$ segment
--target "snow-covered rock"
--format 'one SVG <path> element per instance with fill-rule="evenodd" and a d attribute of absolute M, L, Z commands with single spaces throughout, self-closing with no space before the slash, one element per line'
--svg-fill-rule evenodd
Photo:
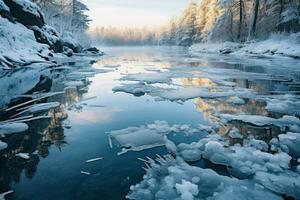
<path fill-rule="evenodd" d="M 39 7 L 34 3 L 29 0 L 3 0 L 6 5 L 10 8 L 10 12 L 13 17 L 19 22 L 28 27 L 31 26 L 37 26 L 41 28 L 45 23 L 42 12 L 41 11 Z"/>
<path fill-rule="evenodd" d="M 19 23 L 12 23 L 7 19 L 0 17 L 0 31 L 1 35 L 0 40 L 0 62 L 4 65 L 12 66 L 14 63 L 23 64 L 35 62 L 43 62 L 46 60 L 42 57 L 47 57 L 50 52 L 47 46 L 39 43 L 36 40 L 33 32 L 21 24 Z"/>

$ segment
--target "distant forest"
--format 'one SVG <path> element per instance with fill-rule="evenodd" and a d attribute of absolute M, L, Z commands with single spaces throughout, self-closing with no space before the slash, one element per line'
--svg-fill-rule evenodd
<path fill-rule="evenodd" d="M 273 33 L 292 32 L 296 32 L 300 31 L 300 0 L 201 0 L 200 2 L 191 0 L 181 14 L 177 17 L 172 18 L 169 23 L 156 29 L 151 29 L 147 28 L 137 29 L 129 28 L 121 29 L 117 27 L 107 27 L 97 28 L 90 31 L 90 36 L 95 43 L 107 45 L 143 45 L 147 44 L 154 45 L 174 45 L 189 46 L 194 43 L 205 42 L 222 42 L 226 41 L 239 42 L 243 42 L 254 39 L 264 39 L 268 37 Z"/>

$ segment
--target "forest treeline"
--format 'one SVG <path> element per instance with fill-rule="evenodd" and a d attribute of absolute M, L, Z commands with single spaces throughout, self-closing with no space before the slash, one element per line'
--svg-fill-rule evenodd
<path fill-rule="evenodd" d="M 44 19 L 48 25 L 52 26 L 57 30 L 61 37 L 67 40 L 73 40 L 74 43 L 80 41 L 81 46 L 89 43 L 88 34 L 87 36 L 86 32 L 89 27 L 89 22 L 91 21 L 86 13 L 89 9 L 82 1 L 78 0 L 31 0 L 36 3 L 37 3 L 42 10 L 44 14 Z"/>
<path fill-rule="evenodd" d="M 300 0 L 203 0 L 197 1 L 191 0 L 181 14 L 177 17 L 172 18 L 169 23 L 156 29 L 146 29 L 148 28 L 138 29 L 128 28 L 122 29 L 113 27 L 97 28 L 91 31 L 90 34 L 94 42 L 110 45 L 129 45 L 160 44 L 190 46 L 194 43 L 205 42 L 222 42 L 226 41 L 239 42 L 243 42 L 254 39 L 265 39 L 273 33 L 280 32 L 296 32 L 300 31 Z"/>

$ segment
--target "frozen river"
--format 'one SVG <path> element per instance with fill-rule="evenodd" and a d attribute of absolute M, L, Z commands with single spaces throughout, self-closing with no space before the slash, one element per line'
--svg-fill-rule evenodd
<path fill-rule="evenodd" d="M 70 60 L 60 67 L 35 67 L 0 73 L 0 121 L 1 144 L 3 149 L 0 153 L 0 193 L 12 190 L 12 194 L 7 195 L 7 199 L 20 200 L 75 200 L 116 200 L 128 198 L 137 199 L 198 199 L 210 197 L 228 199 L 261 199 L 300 198 L 300 120 L 300 61 L 288 58 L 234 57 L 223 55 L 194 55 L 183 48 L 171 47 L 108 47 L 100 49 L 107 53 L 96 62 L 83 59 Z M 171 155 L 155 163 L 146 157 L 154 159 L 167 154 Z M 147 171 L 142 168 L 148 165 Z"/>

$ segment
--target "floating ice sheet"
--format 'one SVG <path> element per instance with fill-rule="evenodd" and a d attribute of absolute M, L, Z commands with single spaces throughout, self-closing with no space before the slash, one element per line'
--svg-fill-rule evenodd
<path fill-rule="evenodd" d="M 119 154 L 125 153 L 129 151 L 139 151 L 159 146 L 163 146 L 170 143 L 167 142 L 169 141 L 166 137 L 166 135 L 172 132 L 175 133 L 181 132 L 184 134 L 188 135 L 196 133 L 196 132 L 205 131 L 202 126 L 195 126 L 195 127 L 188 125 L 171 125 L 164 121 L 156 121 L 152 124 L 144 125 L 137 127 L 131 127 L 119 130 L 109 132 L 109 142 L 112 149 L 112 144 L 114 140 L 124 149 Z"/>
<path fill-rule="evenodd" d="M 254 95 L 249 89 L 235 88 L 223 86 L 221 87 L 213 87 L 209 88 L 205 87 L 194 87 L 190 86 L 178 88 L 177 89 L 163 88 L 156 87 L 142 83 L 135 83 L 133 84 L 126 84 L 113 88 L 113 92 L 122 92 L 129 93 L 134 95 L 139 96 L 146 94 L 155 97 L 159 97 L 166 100 L 175 101 L 181 100 L 182 101 L 187 101 L 187 100 L 199 97 L 204 98 L 221 98 L 234 96 L 245 97 L 250 97 Z"/>
<path fill-rule="evenodd" d="M 7 123 L 1 124 L 0 122 L 0 135 L 11 134 L 16 133 L 20 133 L 25 131 L 29 128 L 27 124 L 26 123 L 22 123 L 12 122 L 11 123 Z"/>

